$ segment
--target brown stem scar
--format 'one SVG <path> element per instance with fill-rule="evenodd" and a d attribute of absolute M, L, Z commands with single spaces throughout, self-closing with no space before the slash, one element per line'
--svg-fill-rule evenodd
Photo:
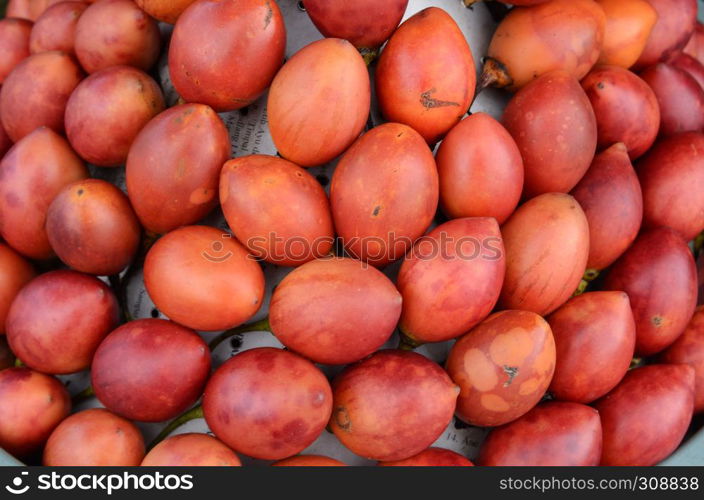
<path fill-rule="evenodd" d="M 436 87 L 421 93 L 420 101 L 423 106 L 428 109 L 442 107 L 455 106 L 460 107 L 459 103 L 451 101 L 443 101 L 434 98 L 430 96 L 437 91 Z"/>
<path fill-rule="evenodd" d="M 508 376 L 508 381 L 504 382 L 503 386 L 506 387 L 510 386 L 514 378 L 518 375 L 519 369 L 518 367 L 512 367 L 507 365 L 503 365 L 503 369 L 507 376 Z"/>

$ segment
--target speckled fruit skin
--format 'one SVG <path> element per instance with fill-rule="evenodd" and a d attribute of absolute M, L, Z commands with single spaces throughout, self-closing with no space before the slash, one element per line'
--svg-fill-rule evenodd
<path fill-rule="evenodd" d="M 688 132 L 660 140 L 638 164 L 638 174 L 643 191 L 644 213 L 644 226 L 649 227 L 666 226 L 676 230 L 686 241 L 693 240 L 704 228 L 704 200 L 701 195 L 704 190 L 704 133 Z"/>
<path fill-rule="evenodd" d="M 703 89 L 704 87 L 704 65 L 699 61 L 693 57 L 685 53 L 678 53 L 668 62 L 673 66 L 686 72 L 696 80 Z"/>
<path fill-rule="evenodd" d="M 589 229 L 587 219 L 578 202 L 571 196 L 559 193 L 546 193 L 528 201 L 517 210 L 502 227 L 502 232 L 506 256 L 506 272 L 499 303 L 503 309 L 517 309 L 531 311 L 542 315 L 549 314 L 569 299 L 578 286 L 585 271 L 589 250 Z"/>
<path fill-rule="evenodd" d="M 381 267 L 404 256 L 410 249 L 414 241 L 422 235 L 431 223 L 438 207 L 438 174 L 431 150 L 418 133 L 406 125 L 388 123 L 371 129 L 352 145 L 339 162 L 333 175 L 330 192 L 331 207 L 336 231 L 345 246 L 346 252 L 370 264 Z"/>
<path fill-rule="evenodd" d="M 584 211 L 589 227 L 589 256 L 587 262 L 587 269 L 603 270 L 623 254 L 636 238 L 643 219 L 643 198 L 640 183 L 629 158 L 626 146 L 622 143 L 617 143 L 596 156 L 587 173 L 571 192 Z"/>
<path fill-rule="evenodd" d="M 352 2 L 345 0 L 307 0 L 305 4 L 306 12 L 318 29 L 325 37 L 346 39 L 359 49 L 374 49 L 382 45 L 396 29 L 406 10 L 408 0 L 388 0 L 381 2 L 377 0 L 356 0 Z"/>
<path fill-rule="evenodd" d="M 69 414 L 71 405 L 69 394 L 61 383 L 53 377 L 23 368 L 10 368 L 0 371 L 0 413 L 3 417 L 0 421 L 0 446 L 7 452 L 19 458 L 24 457 L 36 451 L 44 444 L 55 427 Z"/>
<path fill-rule="evenodd" d="M 405 258 L 398 275 L 397 286 L 403 298 L 403 308 L 399 325 L 402 332 L 413 341 L 420 343 L 445 341 L 462 335 L 488 316 L 496 304 L 502 287 L 505 271 L 505 252 L 499 227 L 494 218 L 461 218 L 444 223 L 419 240 Z"/>
<path fill-rule="evenodd" d="M 598 412 L 589 406 L 568 402 L 547 402 L 539 405 L 517 420 L 492 431 L 482 445 L 478 462 L 483 466 L 594 466 L 599 465 L 602 447 L 602 428 Z"/>
<path fill-rule="evenodd" d="M 430 144 L 437 142 L 457 123 L 467 111 L 474 96 L 476 81 L 475 67 L 471 50 L 462 32 L 453 19 L 441 8 L 429 7 L 409 18 L 396 30 L 385 47 L 378 62 L 375 75 L 376 91 L 382 113 L 388 121 L 403 123 L 412 127 Z"/>
<path fill-rule="evenodd" d="M 668 228 L 659 228 L 643 232 L 623 256 L 611 267 L 604 284 L 604 289 L 622 291 L 626 292 L 629 296 L 636 324 L 636 355 L 646 356 L 654 354 L 664 349 L 674 342 L 684 330 L 695 310 L 697 295 L 697 279 L 695 262 L 687 245 L 677 233 Z"/>
<path fill-rule="evenodd" d="M 206 226 L 185 226 L 171 232 L 157 241 L 148 252 L 144 266 L 144 282 L 148 292 L 158 309 L 172 320 L 196 330 L 213 331 L 228 329 L 243 323 L 252 317 L 260 308 L 264 293 L 264 276 L 261 268 L 244 247 L 228 234 L 217 228 Z"/>
<path fill-rule="evenodd" d="M 666 60 L 685 46 L 694 32 L 697 16 L 697 0 L 647 0 L 657 12 L 658 18 L 652 30 L 644 49 L 635 65 L 636 68 L 642 68 L 660 61 Z"/>
<path fill-rule="evenodd" d="M 158 24 L 131 0 L 99 0 L 88 7 L 80 17 L 76 27 L 74 47 L 76 55 L 82 66 L 90 74 L 112 66 L 125 65 L 132 66 L 147 71 L 154 65 L 161 49 L 161 39 Z"/>
<path fill-rule="evenodd" d="M 651 147 L 657 137 L 660 125 L 660 110 L 656 96 L 648 84 L 634 73 L 617 66 L 597 66 L 583 79 L 581 83 L 590 101 L 596 117 L 597 129 L 597 146 L 600 150 L 611 146 L 615 143 L 621 142 L 626 145 L 630 158 L 634 160 L 639 157 Z"/>
<path fill-rule="evenodd" d="M 196 0 L 135 0 L 138 6 L 153 17 L 161 21 L 174 25 L 178 18 L 183 11 L 192 4 Z"/>
<path fill-rule="evenodd" d="M 552 0 L 533 7 L 513 9 L 502 21 L 497 28 L 490 43 L 487 55 L 505 67 L 510 78 L 509 89 L 514 91 L 522 87 L 534 79 L 554 70 L 562 70 L 579 81 L 592 67 L 599 57 L 603 43 L 606 19 L 604 11 L 591 0 Z"/>
<path fill-rule="evenodd" d="M 270 303 L 269 320 L 272 331 L 285 346 L 315 362 L 338 365 L 355 362 L 373 353 L 387 341 L 396 327 L 401 311 L 402 296 L 391 281 L 377 269 L 350 258 L 331 257 L 309 262 L 287 275 L 275 289 Z"/>
<path fill-rule="evenodd" d="M 0 58 L 0 86 L 16 65 L 30 55 L 29 46 L 29 41 L 33 25 L 30 21 L 23 19 L 8 18 L 0 19 L 0 44 L 3 48 L 3 52 Z"/>
<path fill-rule="evenodd" d="M 144 440 L 138 428 L 129 421 L 101 408 L 93 408 L 73 414 L 60 423 L 52 433 L 48 440 L 44 450 L 42 463 L 46 466 L 138 466 L 144 456 L 145 450 Z"/>
<path fill-rule="evenodd" d="M 367 67 L 358 51 L 346 40 L 330 38 L 316 41 L 304 47 L 291 57 L 277 74 L 272 83 L 267 102 L 269 128 L 273 141 L 281 156 L 303 167 L 317 166 L 329 162 L 342 153 L 359 137 L 368 119 L 370 104 L 370 83 Z"/>
<path fill-rule="evenodd" d="M 474 465 L 469 459 L 455 452 L 445 449 L 431 447 L 412 457 L 402 460 L 397 461 L 379 462 L 377 466 L 393 466 L 416 467 L 461 467 Z"/>
<path fill-rule="evenodd" d="M 241 462 L 238 456 L 229 448 L 217 439 L 207 434 L 195 433 L 187 433 L 172 436 L 159 443 L 144 457 L 141 466 L 156 467 L 170 466 L 189 467 L 218 466 L 241 466 Z"/>
<path fill-rule="evenodd" d="M 273 348 L 255 348 L 236 355 L 223 364 L 212 376 L 205 390 L 203 401 L 203 410 L 207 424 L 219 439 L 235 450 L 251 457 L 269 460 L 280 460 L 300 452 L 314 441 L 324 430 L 331 413 L 332 405 L 332 391 L 324 374 L 309 361 L 293 353 Z"/>
<path fill-rule="evenodd" d="M 440 187 L 440 198 L 443 211 L 451 218 L 470 217 L 494 217 L 500 225 L 513 213 L 520 199 L 524 180 L 524 170 L 522 157 L 516 143 L 505 128 L 488 114 L 480 112 L 475 113 L 464 119 L 451 130 L 442 142 L 436 156 Z"/>
<path fill-rule="evenodd" d="M 59 133 L 64 132 L 64 113 L 70 96 L 83 77 L 83 72 L 70 56 L 61 52 L 48 52 L 30 56 L 19 64 L 5 80 L 0 91 L 0 100 L 2 125 L 10 138 L 16 142 L 41 126 L 46 126 Z"/>
<path fill-rule="evenodd" d="M 636 332 L 633 315 L 628 297 L 624 292 L 614 291 L 598 291 L 583 294 L 573 298 L 547 318 L 554 336 L 556 347 L 556 363 L 555 370 L 549 390 L 557 400 L 588 404 L 606 394 L 618 384 L 627 372 L 634 354 Z"/>
<path fill-rule="evenodd" d="M 521 89 L 509 102 L 504 112 L 502 122 L 516 142 L 523 158 L 525 170 L 524 197 L 530 197 L 549 192 L 569 192 L 587 171 L 596 151 L 597 139 L 597 122 L 589 100 L 578 81 L 565 72 L 558 71 L 543 75 Z"/>
<path fill-rule="evenodd" d="M 272 464 L 272 466 L 286 466 L 311 467 L 347 466 L 342 462 L 325 456 L 315 455 L 299 455 L 278 461 Z"/>
<path fill-rule="evenodd" d="M 693 411 L 694 371 L 689 365 L 677 365 L 662 364 L 646 366 L 629 371 L 621 383 L 606 396 L 595 403 L 595 408 L 599 411 L 603 429 L 603 446 L 601 465 L 612 466 L 648 466 L 655 465 L 673 452 L 681 442 L 691 421 Z"/>
<path fill-rule="evenodd" d="M 347 368 L 333 380 L 333 412 L 329 426 L 342 444 L 358 455 L 377 461 L 389 461 L 402 460 L 415 455 L 427 448 L 439 437 L 451 420 L 455 407 L 458 389 L 441 367 L 417 353 L 395 350 L 383 350 L 360 362 Z"/>
<path fill-rule="evenodd" d="M 13 146 L 0 163 L 0 233 L 5 241 L 22 255 L 35 259 L 46 259 L 54 255 L 45 230 L 46 215 L 50 203 L 62 188 L 73 182 L 87 177 L 88 173 L 84 164 L 71 148 L 66 140 L 50 129 L 43 127 L 31 133 Z"/>
<path fill-rule="evenodd" d="M 197 102 L 209 105 L 219 112 L 242 108 L 250 104 L 261 95 L 270 84 L 283 62 L 286 43 L 286 31 L 283 18 L 276 2 L 269 0 L 200 0 L 185 10 L 176 22 L 170 44 L 168 60 L 170 75 L 177 92 L 188 102 Z M 300 89 L 304 92 L 311 89 Z"/>
<path fill-rule="evenodd" d="M 630 68 L 640 57 L 645 47 L 649 37 L 658 18 L 657 12 L 647 0 L 596 0 L 597 4 L 603 9 L 606 16 L 603 47 L 597 64 L 615 65 L 624 68 Z"/>
<path fill-rule="evenodd" d="M 35 271 L 30 263 L 10 247 L 4 243 L 0 243 L 0 335 L 4 335 L 6 328 L 6 320 L 11 304 L 18 293 L 35 275 Z"/>
<path fill-rule="evenodd" d="M 117 166 L 125 163 L 130 148 L 135 138 L 142 128 L 155 116 L 165 109 L 164 98 L 160 88 L 152 78 L 138 69 L 126 66 L 114 66 L 92 74 L 78 85 L 68 101 L 65 116 L 66 134 L 72 146 L 80 156 L 90 163 L 100 166 Z"/>
<path fill-rule="evenodd" d="M 112 412 L 132 420 L 148 422 L 160 422 L 175 417 L 193 404 L 200 395 L 210 372 L 210 353 L 206 344 L 194 331 L 166 320 L 156 319 L 141 319 L 125 323 L 109 334 L 98 349 L 93 360 L 91 373 L 92 385 L 96 395 L 102 404 Z"/>
<path fill-rule="evenodd" d="M 129 150 L 126 165 L 126 184 L 129 198 L 140 221 L 147 230 L 157 234 L 164 234 L 178 227 L 195 223 L 203 218 L 217 205 L 220 170 L 232 153 L 228 132 L 222 120 L 210 107 L 200 104 L 184 104 L 172 107 L 159 114 L 148 122 L 135 138 Z"/>
<path fill-rule="evenodd" d="M 104 337 L 119 323 L 119 305 L 113 293 L 107 285 L 95 277 L 68 270 L 57 270 L 40 275 L 29 283 L 18 293 L 9 310 L 6 323 L 7 338 L 13 351 L 22 362 L 31 368 L 44 373 L 57 374 L 73 373 L 89 368 L 94 354 Z"/>
<path fill-rule="evenodd" d="M 543 396 L 551 380 L 555 366 L 555 343 L 548 323 L 541 317 L 531 312 L 510 310 L 495 313 L 458 340 L 451 349 L 446 365 L 447 371 L 460 388 L 456 414 L 462 420 L 476 426 L 495 426 L 505 424 L 523 415 L 537 404 Z"/>
<path fill-rule="evenodd" d="M 223 166 L 220 178 L 220 201 L 225 218 L 237 239 L 251 251 L 253 255 L 280 266 L 297 266 L 330 253 L 334 239 L 334 230 L 329 200 L 323 188 L 314 176 L 302 168 L 286 160 L 274 156 L 250 155 L 229 161 Z"/>
<path fill-rule="evenodd" d="M 64 1 L 50 7 L 37 19 L 30 36 L 30 52 L 34 54 L 47 51 L 58 50 L 70 54 L 75 54 L 74 49 L 75 33 L 78 20 L 88 6 L 87 2 L 79 1 Z"/>

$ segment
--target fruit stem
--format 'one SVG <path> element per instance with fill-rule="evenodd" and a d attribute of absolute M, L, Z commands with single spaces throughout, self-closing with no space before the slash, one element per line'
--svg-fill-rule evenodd
<path fill-rule="evenodd" d="M 72 406 L 76 406 L 81 403 L 95 396 L 95 392 L 91 384 L 83 390 L 72 397 Z"/>
<path fill-rule="evenodd" d="M 209 347 L 212 353 L 223 341 L 235 335 L 258 331 L 271 331 L 268 316 L 262 320 L 242 325 L 225 331 L 216 337 L 209 343 Z"/>
<path fill-rule="evenodd" d="M 583 294 L 587 289 L 589 285 L 589 281 L 585 280 L 587 279 L 582 279 L 578 287 L 574 293 L 573 293 L 572 297 L 576 297 Z"/>
<path fill-rule="evenodd" d="M 190 421 L 195 419 L 204 418 L 204 416 L 202 404 L 198 404 L 168 423 L 149 445 L 146 451 L 149 451 L 166 438 L 174 431 L 181 426 Z"/>
<path fill-rule="evenodd" d="M 629 368 L 629 370 L 640 367 L 642 364 L 643 366 L 643 359 L 641 358 L 634 357 L 631 361 Z"/>
<path fill-rule="evenodd" d="M 18 358 L 16 358 L 14 364 L 15 367 L 23 367 L 25 366 L 23 362 Z"/>
<path fill-rule="evenodd" d="M 360 48 L 359 51 L 366 65 L 369 66 L 375 61 L 379 53 L 378 48 Z"/>
<path fill-rule="evenodd" d="M 488 87 L 503 88 L 507 87 L 513 84 L 513 80 L 510 76 L 508 71 L 504 64 L 493 58 L 488 56 L 484 58 L 483 70 L 476 88 L 475 98 L 483 90 Z"/>
<path fill-rule="evenodd" d="M 599 277 L 600 273 L 600 271 L 596 269 L 587 269 L 584 274 L 583 276 L 583 280 L 589 283 L 593 282 L 595 279 Z"/>
<path fill-rule="evenodd" d="M 401 331 L 398 349 L 404 351 L 412 351 L 416 348 L 421 346 L 423 343 L 418 342 L 411 338 L 407 335 Z"/>

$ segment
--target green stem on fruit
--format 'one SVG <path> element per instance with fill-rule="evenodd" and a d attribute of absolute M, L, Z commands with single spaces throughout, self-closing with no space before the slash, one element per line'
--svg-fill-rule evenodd
<path fill-rule="evenodd" d="M 633 358 L 631 361 L 629 368 L 629 370 L 636 368 L 637 368 L 643 365 L 643 358 Z"/>
<path fill-rule="evenodd" d="M 23 362 L 18 358 L 16 358 L 14 364 L 15 367 L 23 367 L 25 366 Z"/>
<path fill-rule="evenodd" d="M 587 269 L 584 274 L 583 279 L 583 280 L 588 282 L 589 283 L 593 282 L 595 279 L 599 277 L 600 273 L 600 271 L 596 269 Z"/>
<path fill-rule="evenodd" d="M 167 424 L 148 446 L 148 451 L 155 447 L 158 444 L 169 436 L 175 430 L 189 421 L 204 417 L 203 409 L 201 404 L 198 405 L 185 412 Z"/>
<path fill-rule="evenodd" d="M 589 281 L 582 279 L 578 287 L 574 293 L 573 293 L 572 297 L 576 297 L 583 294 L 587 289 L 589 285 Z"/>
<path fill-rule="evenodd" d="M 216 337 L 209 343 L 209 347 L 212 352 L 223 342 L 234 335 L 258 331 L 271 331 L 268 317 L 258 321 L 242 325 L 225 331 Z"/>
<path fill-rule="evenodd" d="M 72 397 L 72 406 L 76 406 L 95 396 L 95 392 L 91 384 L 83 390 Z"/>
<path fill-rule="evenodd" d="M 401 331 L 399 342 L 398 349 L 404 351 L 412 351 L 423 344 L 411 338 L 407 335 Z"/>
<path fill-rule="evenodd" d="M 369 66 L 375 61 L 379 54 L 378 48 L 360 48 L 359 51 L 366 65 Z"/>

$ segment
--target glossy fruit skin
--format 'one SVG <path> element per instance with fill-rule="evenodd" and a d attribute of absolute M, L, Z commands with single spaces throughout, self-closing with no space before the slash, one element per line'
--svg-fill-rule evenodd
<path fill-rule="evenodd" d="M 377 461 L 389 461 L 402 460 L 415 455 L 429 447 L 441 434 L 452 419 L 458 391 L 446 373 L 438 365 L 417 353 L 397 350 L 381 350 L 357 364 L 349 366 L 333 380 L 333 412 L 329 426 L 342 444 L 358 455 Z"/>
<path fill-rule="evenodd" d="M 298 455 L 278 461 L 270 465 L 275 466 L 287 466 L 310 467 L 347 466 L 342 462 L 328 457 L 317 455 Z"/>
<path fill-rule="evenodd" d="M 513 9 L 502 21 L 497 28 L 489 46 L 487 55 L 505 67 L 511 80 L 508 88 L 514 91 L 522 87 L 534 79 L 555 70 L 561 70 L 578 80 L 585 76 L 599 58 L 603 44 L 606 18 L 603 10 L 591 0 L 552 0 L 533 7 Z"/>
<path fill-rule="evenodd" d="M 474 465 L 469 459 L 455 452 L 446 449 L 431 447 L 410 458 L 404 460 L 383 462 L 379 462 L 377 466 L 393 466 L 416 467 L 426 466 L 431 467 L 461 467 Z"/>
<path fill-rule="evenodd" d="M 629 368 L 634 352 L 636 333 L 633 315 L 628 297 L 624 292 L 612 291 L 597 291 L 582 294 L 573 298 L 547 318 L 554 336 L 556 347 L 556 367 L 549 390 L 557 400 L 588 404 L 605 395 L 619 383 Z"/>
<path fill-rule="evenodd" d="M 91 375 L 92 383 L 96 396 L 104 406 L 114 413 L 132 420 L 147 422 L 160 422 L 175 417 L 193 404 L 201 394 L 210 372 L 210 353 L 206 344 L 194 331 L 166 320 L 156 319 L 140 319 L 123 324 L 108 335 L 98 349 L 93 360 Z"/>
<path fill-rule="evenodd" d="M 681 442 L 689 425 L 693 410 L 694 370 L 688 365 L 657 364 L 637 368 L 628 372 L 622 382 L 606 396 L 595 403 L 595 408 L 599 411 L 603 430 L 603 446 L 601 465 L 612 466 L 648 466 L 655 465 L 673 452 Z"/>
<path fill-rule="evenodd" d="M 598 411 L 588 406 L 569 402 L 548 402 L 539 405 L 517 420 L 492 431 L 481 447 L 478 463 L 484 466 L 595 466 L 599 464 L 602 447 L 602 429 Z"/>
<path fill-rule="evenodd" d="M 197 102 L 208 105 L 220 112 L 242 108 L 249 105 L 261 95 L 270 84 L 283 62 L 286 43 L 286 31 L 283 18 L 277 4 L 268 0 L 201 0 L 184 11 L 175 26 L 171 40 L 168 61 L 172 80 L 177 92 L 188 102 Z M 205 52 L 209 57 L 202 57 Z"/>
<path fill-rule="evenodd" d="M 642 53 L 658 18 L 657 12 L 647 0 L 596 0 L 597 4 L 604 10 L 606 17 L 603 46 L 598 62 L 600 64 L 618 66 L 624 68 L 629 68 L 638 60 Z"/>
<path fill-rule="evenodd" d="M 648 84 L 634 73 L 616 66 L 597 66 L 583 79 L 581 83 L 590 101 L 596 117 L 597 127 L 597 148 L 601 150 L 619 142 L 625 143 L 629 156 L 634 160 L 639 157 L 651 147 L 657 137 L 660 125 L 660 108 L 655 94 Z"/>
<path fill-rule="evenodd" d="M 274 290 L 269 311 L 269 320 L 272 331 L 286 347 L 317 363 L 340 365 L 355 362 L 373 353 L 387 341 L 396 327 L 401 311 L 402 296 L 391 281 L 381 272 L 354 259 L 332 257 L 316 260 L 305 264 L 286 276 Z"/>
<path fill-rule="evenodd" d="M 668 228 L 658 228 L 643 232 L 621 258 L 611 267 L 604 284 L 604 289 L 622 291 L 627 293 L 630 299 L 636 324 L 636 355 L 646 356 L 654 354 L 664 349 L 674 342 L 684 330 L 695 310 L 697 295 L 697 279 L 695 263 L 689 248 L 679 234 Z"/>
<path fill-rule="evenodd" d="M 317 166 L 328 162 L 341 154 L 357 139 L 364 128 L 369 114 L 370 102 L 370 85 L 367 67 L 358 51 L 346 40 L 330 38 L 316 41 L 306 46 L 289 59 L 274 78 L 268 95 L 267 108 L 270 133 L 279 153 L 285 158 L 303 167 Z"/>
<path fill-rule="evenodd" d="M 702 131 L 704 127 L 704 91 L 695 78 L 685 71 L 665 63 L 659 63 L 643 70 L 640 74 L 641 78 L 653 89 L 658 101 L 661 115 L 660 136 L 668 136 L 687 131 Z"/>
<path fill-rule="evenodd" d="M 47 214 L 46 229 L 51 246 L 62 261 L 73 269 L 90 274 L 109 276 L 121 272 L 131 262 L 137 251 L 140 242 L 141 228 L 127 197 L 120 189 L 108 182 L 97 179 L 87 179 L 67 185 L 56 197 L 49 207 Z"/>
<path fill-rule="evenodd" d="M 144 282 L 148 292 L 158 309 L 174 321 L 197 330 L 208 331 L 224 330 L 244 323 L 258 311 L 262 303 L 264 291 L 264 276 L 261 268 L 244 247 L 228 234 L 214 227 L 202 226 L 185 226 L 171 232 L 157 241 L 148 252 L 144 266 Z"/>
<path fill-rule="evenodd" d="M 494 217 L 500 225 L 512 214 L 519 202 L 523 188 L 524 174 L 523 161 L 519 150 L 514 140 L 505 128 L 488 114 L 480 112 L 466 117 L 450 131 L 442 142 L 436 156 L 440 187 L 440 198 L 442 209 L 450 218 L 471 217 Z"/>
<path fill-rule="evenodd" d="M 66 106 L 65 120 L 67 137 L 74 148 L 86 161 L 101 166 L 116 166 L 125 163 L 130 147 L 140 130 L 155 116 L 165 109 L 163 94 L 157 83 L 145 73 L 135 68 L 124 66 L 114 66 L 92 74 L 78 85 Z"/>
<path fill-rule="evenodd" d="M 589 256 L 586 265 L 587 269 L 603 270 L 622 255 L 637 237 L 643 218 L 643 196 L 638 178 L 629 158 L 626 146 L 622 143 L 617 143 L 597 155 L 586 174 L 570 193 L 582 207 L 588 222 L 589 232 Z"/>
<path fill-rule="evenodd" d="M 699 83 L 700 87 L 704 88 L 704 65 L 699 61 L 693 57 L 685 53 L 676 53 L 670 61 L 671 65 L 688 73 Z"/>
<path fill-rule="evenodd" d="M 589 100 L 578 81 L 565 72 L 551 72 L 536 79 L 517 92 L 509 102 L 504 112 L 502 122 L 515 141 L 523 157 L 525 173 L 524 197 L 530 197 L 549 192 L 569 192 L 587 171 L 596 151 L 597 139 L 597 122 Z"/>
<path fill-rule="evenodd" d="M 88 6 L 84 1 L 64 1 L 50 7 L 38 18 L 32 30 L 30 37 L 29 47 L 32 54 L 56 50 L 70 54 L 74 54 L 74 45 L 76 28 L 78 20 Z"/>
<path fill-rule="evenodd" d="M 35 276 L 35 271 L 30 263 L 10 247 L 4 243 L 0 243 L 0 335 L 5 334 L 6 328 L 6 319 L 11 305 L 18 292 Z"/>
<path fill-rule="evenodd" d="M 235 450 L 251 457 L 269 460 L 279 460 L 298 453 L 308 446 L 323 432 L 331 413 L 332 405 L 332 391 L 324 374 L 310 362 L 293 353 L 273 348 L 255 348 L 236 355 L 223 364 L 212 376 L 205 390 L 203 401 L 203 410 L 207 424 L 219 439 Z"/>
<path fill-rule="evenodd" d="M 15 142 L 42 126 L 46 126 L 59 133 L 64 132 L 64 113 L 69 97 L 82 79 L 83 72 L 70 56 L 61 52 L 48 52 L 30 56 L 19 64 L 5 80 L 0 91 L 0 100 L 2 125 L 10 138 Z"/>
<path fill-rule="evenodd" d="M 71 405 L 69 394 L 61 383 L 53 377 L 33 371 L 26 367 L 18 368 L 13 367 L 0 371 L 0 412 L 4 416 L 0 421 L 0 446 L 7 452 L 19 458 L 25 457 L 37 450 L 44 444 L 55 427 L 69 414 Z"/>
<path fill-rule="evenodd" d="M 393 0 L 382 2 L 375 0 L 358 0 L 354 2 L 349 2 L 345 0 L 308 0 L 305 4 L 305 10 L 317 28 L 325 37 L 346 39 L 359 49 L 374 49 L 382 45 L 391 35 L 399 24 L 406 10 L 408 0 Z"/>
<path fill-rule="evenodd" d="M 656 63 L 660 61 L 665 61 L 685 46 L 694 32 L 697 16 L 697 0 L 647 0 L 659 15 L 642 53 L 635 65 L 639 69 Z"/>
<path fill-rule="evenodd" d="M 135 0 L 138 6 L 153 17 L 161 21 L 174 25 L 181 13 L 192 4 L 196 0 Z"/>
<path fill-rule="evenodd" d="M 35 259 L 46 259 L 54 255 L 44 227 L 48 208 L 53 199 L 63 187 L 75 181 L 86 178 L 88 174 L 85 165 L 70 147 L 67 141 L 50 129 L 43 127 L 36 130 L 18 142 L 5 156 L 0 164 L 0 232 L 4 240 L 17 251 L 25 256 Z"/>
<path fill-rule="evenodd" d="M 568 300 L 579 284 L 586 268 L 589 251 L 589 229 L 587 219 L 578 202 L 571 196 L 559 193 L 546 193 L 530 200 L 520 207 L 502 227 L 502 232 L 506 255 L 506 273 L 499 303 L 501 308 L 531 311 L 541 315 L 549 314 Z"/>
<path fill-rule="evenodd" d="M 643 191 L 644 211 L 644 227 L 666 226 L 676 230 L 686 241 L 693 240 L 704 228 L 704 201 L 700 195 L 704 187 L 704 134 L 696 132 L 686 132 L 659 141 L 638 164 L 638 174 Z"/>
<path fill-rule="evenodd" d="M 334 239 L 334 230 L 330 206 L 326 193 L 315 177 L 297 165 L 278 157 L 262 155 L 251 155 L 228 161 L 223 167 L 220 178 L 220 202 L 227 222 L 237 239 L 251 251 L 253 255 L 280 266 L 297 266 L 330 253 Z"/>
<path fill-rule="evenodd" d="M 441 8 L 429 7 L 409 18 L 395 31 L 381 54 L 375 73 L 376 91 L 382 113 L 388 121 L 406 124 L 418 131 L 428 143 L 433 144 L 443 137 L 466 113 L 474 96 L 476 81 L 475 67 L 471 50 L 462 32 L 453 19 Z"/>
<path fill-rule="evenodd" d="M 446 370 L 460 389 L 456 413 L 458 417 L 469 424 L 483 427 L 500 425 L 510 422 L 523 415 L 536 405 L 545 394 L 555 369 L 555 343 L 548 323 L 537 314 L 526 311 L 509 310 L 493 314 L 456 342 L 451 350 L 446 363 Z"/>
<path fill-rule="evenodd" d="M 29 46 L 29 41 L 32 28 L 32 24 L 29 20 L 12 18 L 9 17 L 4 19 L 0 19 L 0 44 L 3 48 L 3 52 L 0 58 L 0 86 L 16 65 L 30 55 Z"/>
<path fill-rule="evenodd" d="M 238 456 L 224 444 L 210 435 L 198 433 L 187 433 L 169 437 L 155 446 L 142 460 L 141 466 L 156 467 L 170 466 L 191 467 L 214 466 L 241 466 L 241 462 Z"/>
<path fill-rule="evenodd" d="M 431 223 L 438 207 L 438 175 L 434 159 L 428 146 L 419 134 L 406 125 L 387 123 L 370 130 L 352 145 L 339 162 L 333 175 L 330 192 L 331 207 L 336 231 L 344 243 L 346 252 L 368 263 L 380 267 L 403 257 L 410 249 L 414 241 L 422 235 Z"/>
<path fill-rule="evenodd" d="M 696 311 L 684 332 L 672 345 L 663 352 L 659 358 L 660 362 L 675 364 L 687 364 L 693 368 L 695 375 L 695 385 L 694 408 L 695 414 L 704 412 L 704 306 L 700 306 Z"/>
<path fill-rule="evenodd" d="M 137 6 L 132 0 L 99 0 L 87 8 L 81 16 L 76 26 L 74 47 L 77 57 L 84 69 L 89 73 L 94 73 L 109 67 L 121 65 L 133 66 L 145 71 L 149 70 L 157 60 L 161 47 L 161 37 L 157 23 Z"/>
<path fill-rule="evenodd" d="M 126 182 L 128 195 L 136 213 L 145 229 L 157 234 L 164 234 L 178 227 L 195 223 L 203 218 L 217 205 L 220 170 L 232 153 L 228 132 L 220 117 L 208 106 L 200 104 L 184 104 L 169 108 L 150 120 L 135 138 L 129 150 L 126 165 Z"/>
<path fill-rule="evenodd" d="M 48 440 L 44 450 L 42 463 L 46 466 L 138 466 L 145 454 L 144 440 L 138 428 L 129 421 L 101 408 L 93 408 L 73 414 L 60 423 L 52 433 Z"/>
<path fill-rule="evenodd" d="M 403 297 L 403 308 L 399 325 L 402 332 L 413 341 L 419 343 L 444 341 L 461 336 L 488 316 L 496 304 L 501 290 L 505 272 L 505 253 L 499 225 L 491 218 L 463 218 L 453 220 L 440 225 L 418 241 L 406 256 L 398 275 L 397 286 Z"/>
<path fill-rule="evenodd" d="M 25 365 L 40 372 L 52 374 L 69 374 L 89 368 L 94 354 L 104 337 L 119 323 L 119 305 L 113 293 L 106 284 L 94 277 L 68 270 L 58 270 L 43 274 L 33 280 L 18 293 L 9 310 L 6 325 L 8 341 L 13 351 Z"/>

